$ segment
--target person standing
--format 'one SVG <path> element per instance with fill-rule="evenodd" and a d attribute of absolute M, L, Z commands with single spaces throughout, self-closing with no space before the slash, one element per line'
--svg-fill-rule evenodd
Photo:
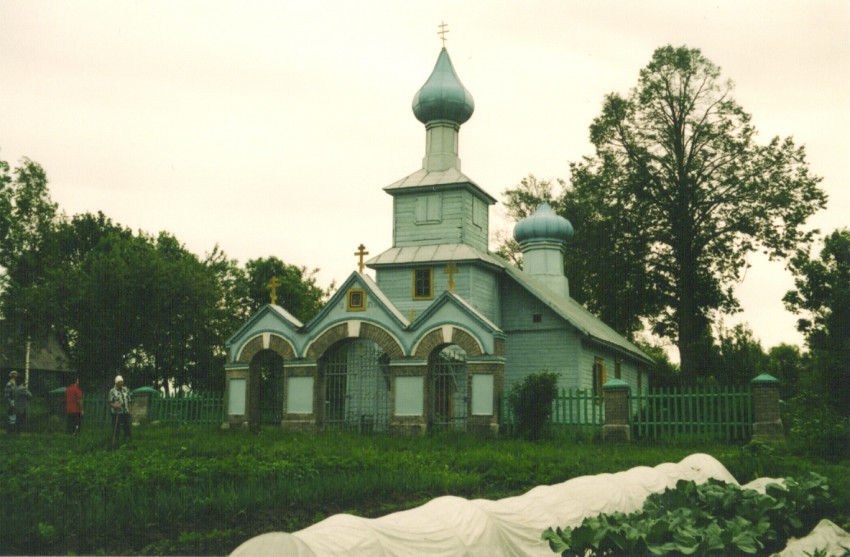
<path fill-rule="evenodd" d="M 66 389 L 65 394 L 68 433 L 72 435 L 80 434 L 81 420 L 83 413 L 83 394 L 79 386 L 79 377 L 75 377 L 75 382 Z"/>
<path fill-rule="evenodd" d="M 4 399 L 7 410 L 7 432 L 11 434 L 15 432 L 16 417 L 15 402 L 15 391 L 17 386 L 16 383 L 18 375 L 18 372 L 13 370 L 10 374 L 9 380 L 5 386 L 4 393 Z"/>
<path fill-rule="evenodd" d="M 120 375 L 115 376 L 115 384 L 109 393 L 109 402 L 112 415 L 112 442 L 113 448 L 116 444 L 118 439 L 118 431 L 119 427 L 123 430 L 124 438 L 129 441 L 131 437 L 130 418 L 130 411 L 132 400 L 130 392 L 124 385 L 123 377 Z"/>
<path fill-rule="evenodd" d="M 16 386 L 14 393 L 14 401 L 16 417 L 16 425 L 15 425 L 17 432 L 24 430 L 27 424 L 29 403 L 32 398 L 32 395 L 26 384 Z"/>

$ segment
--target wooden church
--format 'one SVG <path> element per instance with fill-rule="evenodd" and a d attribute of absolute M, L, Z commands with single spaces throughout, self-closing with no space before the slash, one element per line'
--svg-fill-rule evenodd
<path fill-rule="evenodd" d="M 633 391 L 645 388 L 654 361 L 571 298 L 564 272 L 563 246 L 573 233 L 571 224 L 544 204 L 515 227 L 514 234 L 523 252 L 523 270 L 488 251 L 489 209 L 497 200 L 462 172 L 458 152 L 458 130 L 473 115 L 474 101 L 457 76 L 447 51 L 443 46 L 431 76 L 413 98 L 413 114 L 426 128 L 426 150 L 422 168 L 383 189 L 393 198 L 392 247 L 364 263 L 365 248 L 359 247 L 360 270 L 351 274 L 316 317 L 304 324 L 275 303 L 264 306 L 228 340 L 226 411 L 228 425 L 267 422 L 302 430 L 340 428 L 411 433 L 448 429 L 490 434 L 499 431 L 501 398 L 515 384 L 531 373 L 546 371 L 558 373 L 560 387 L 600 390 L 605 381 L 616 378 L 629 384 Z M 374 279 L 364 273 L 364 266 L 374 271 Z"/>

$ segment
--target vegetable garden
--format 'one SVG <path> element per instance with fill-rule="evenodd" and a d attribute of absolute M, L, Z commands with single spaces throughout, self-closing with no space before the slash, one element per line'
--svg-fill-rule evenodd
<path fill-rule="evenodd" d="M 449 494 L 470 498 L 496 499 L 522 493 L 537 485 L 558 483 L 574 477 L 678 461 L 695 450 L 691 443 L 603 445 L 567 436 L 533 442 L 509 438 L 479 439 L 466 436 L 444 435 L 414 438 L 333 433 L 302 435 L 271 428 L 252 434 L 207 427 L 148 425 L 135 428 L 133 442 L 109 451 L 109 427 L 85 424 L 80 438 L 57 433 L 34 433 L 17 437 L 0 435 L 2 450 L 0 496 L 1 554 L 182 554 L 225 555 L 248 538 L 268 531 L 296 531 L 340 511 L 370 518 L 417 506 L 434 497 Z M 834 463 L 798 456 L 785 449 L 710 443 L 698 448 L 716 457 L 741 483 L 762 476 L 803 478 L 813 471 L 826 478 L 830 496 L 820 511 L 846 530 L 850 525 L 850 477 L 847 460 Z"/>

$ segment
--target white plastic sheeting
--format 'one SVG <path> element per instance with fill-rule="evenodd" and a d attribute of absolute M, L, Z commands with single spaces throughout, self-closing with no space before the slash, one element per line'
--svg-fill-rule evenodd
<path fill-rule="evenodd" d="M 233 551 L 232 556 L 330 557 L 345 556 L 392 557 L 424 556 L 435 557 L 457 556 L 482 557 L 515 556 L 554 556 L 547 544 L 540 539 L 542 532 L 551 526 L 579 526 L 585 517 L 617 511 L 627 513 L 639 510 L 649 495 L 673 486 L 681 479 L 702 483 L 713 478 L 738 485 L 736 480 L 720 462 L 707 454 L 694 454 L 677 463 L 667 463 L 654 467 L 637 467 L 620 473 L 578 477 L 556 485 L 535 487 L 523 495 L 494 501 L 481 499 L 471 500 L 449 496 L 437 498 L 417 508 L 370 520 L 340 513 L 296 533 L 267 533 L 248 540 Z M 765 485 L 778 480 L 763 478 L 744 486 L 764 492 Z"/>

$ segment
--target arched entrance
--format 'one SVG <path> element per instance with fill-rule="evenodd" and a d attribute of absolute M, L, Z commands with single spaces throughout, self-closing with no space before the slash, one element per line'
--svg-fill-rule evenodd
<path fill-rule="evenodd" d="M 429 359 L 430 391 L 431 395 L 430 430 L 435 431 L 465 431 L 467 426 L 468 390 L 468 375 L 466 357 L 466 350 L 455 344 L 441 346 L 433 350 Z"/>
<path fill-rule="evenodd" d="M 378 344 L 370 340 L 359 338 L 341 340 L 329 348 L 319 361 L 319 373 L 321 378 L 323 396 L 322 423 L 323 427 L 333 429 L 346 429 L 364 432 L 387 430 L 390 416 L 389 394 L 390 390 L 389 357 Z"/>
<path fill-rule="evenodd" d="M 252 426 L 273 424 L 279 425 L 283 418 L 283 403 L 285 399 L 284 360 L 278 353 L 270 349 L 264 349 L 256 353 L 250 362 L 251 386 L 249 397 L 251 408 L 256 410 L 250 414 L 256 418 L 252 420 Z"/>

